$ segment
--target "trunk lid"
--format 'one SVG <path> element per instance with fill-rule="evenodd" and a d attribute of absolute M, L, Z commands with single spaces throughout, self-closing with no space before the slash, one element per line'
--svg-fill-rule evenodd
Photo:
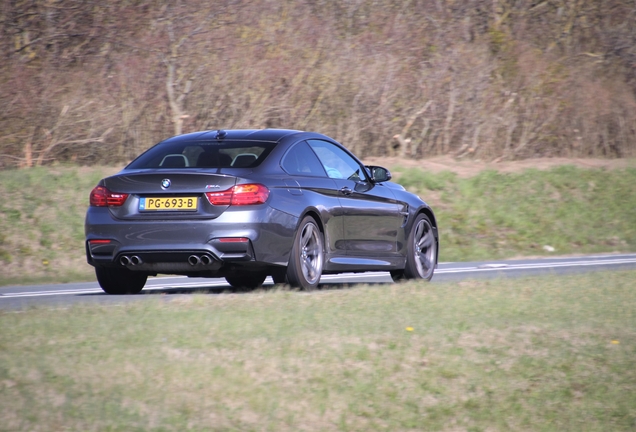
<path fill-rule="evenodd" d="M 211 205 L 206 197 L 204 192 L 216 192 L 225 190 L 234 186 L 237 181 L 237 177 L 222 174 L 202 172 L 185 172 L 181 171 L 145 172 L 129 172 L 121 173 L 103 180 L 103 185 L 112 192 L 129 194 L 128 198 L 122 207 L 109 207 L 113 216 L 120 219 L 205 219 L 216 218 L 226 210 L 228 206 L 217 206 Z"/>

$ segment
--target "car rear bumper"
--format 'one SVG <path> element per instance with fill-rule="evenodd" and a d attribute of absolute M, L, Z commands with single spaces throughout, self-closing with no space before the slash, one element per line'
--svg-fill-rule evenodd
<path fill-rule="evenodd" d="M 86 253 L 88 263 L 94 266 L 125 266 L 132 270 L 153 273 L 181 273 L 216 272 L 229 265 L 252 265 L 256 263 L 267 265 L 287 265 L 298 218 L 265 205 L 246 208 L 230 208 L 217 218 L 208 220 L 122 220 L 114 218 L 107 208 L 90 207 L 85 219 Z"/>

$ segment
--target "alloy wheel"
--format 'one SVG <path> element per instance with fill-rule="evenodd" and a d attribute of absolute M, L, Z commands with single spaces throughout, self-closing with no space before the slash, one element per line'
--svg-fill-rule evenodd
<path fill-rule="evenodd" d="M 423 218 L 418 221 L 413 238 L 413 250 L 417 271 L 422 278 L 427 279 L 431 277 L 434 270 L 436 259 L 436 242 L 432 227 L 429 221 Z"/>
<path fill-rule="evenodd" d="M 323 267 L 322 238 L 317 228 L 314 223 L 310 222 L 303 227 L 301 234 L 299 247 L 301 267 L 305 280 L 311 285 L 317 283 L 321 276 Z"/>

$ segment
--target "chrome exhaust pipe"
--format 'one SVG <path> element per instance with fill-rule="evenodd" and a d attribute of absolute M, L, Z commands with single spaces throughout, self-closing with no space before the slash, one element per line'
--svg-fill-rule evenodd
<path fill-rule="evenodd" d="M 201 263 L 201 259 L 196 255 L 192 255 L 188 258 L 188 262 L 192 267 Z"/>
<path fill-rule="evenodd" d="M 130 257 L 130 264 L 133 266 L 135 266 L 143 263 L 142 259 L 138 256 L 134 256 Z"/>
<path fill-rule="evenodd" d="M 206 266 L 211 264 L 212 262 L 213 261 L 211 256 L 207 254 L 203 255 L 202 255 L 200 259 L 201 264 L 202 264 Z"/>
<path fill-rule="evenodd" d="M 123 266 L 127 266 L 131 265 L 131 261 L 129 257 L 127 256 L 122 256 L 120 259 L 120 264 Z"/>

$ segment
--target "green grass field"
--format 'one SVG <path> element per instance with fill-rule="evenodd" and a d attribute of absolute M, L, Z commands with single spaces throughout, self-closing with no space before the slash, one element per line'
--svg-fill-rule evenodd
<path fill-rule="evenodd" d="M 38 308 L 14 312 L 0 311 L 0 430 L 163 431 L 203 430 L 280 431 L 634 431 L 636 427 L 636 271 L 627 271 L 554 278 L 549 277 L 436 284 L 416 283 L 347 287 L 304 293 L 279 289 L 240 294 L 161 296 L 116 306 L 76 306 L 56 309 Z"/>
<path fill-rule="evenodd" d="M 449 172 L 434 174 L 415 169 L 394 169 L 398 181 L 428 202 L 436 212 L 441 234 L 440 261 L 462 261 L 484 259 L 501 259 L 524 256 L 636 251 L 636 168 L 608 170 L 576 168 L 572 166 L 563 166 L 548 171 L 530 170 L 514 174 L 485 171 L 471 178 L 461 178 Z M 94 278 L 91 267 L 85 263 L 83 223 L 90 192 L 100 178 L 114 173 L 119 169 L 110 167 L 55 167 L 0 171 L 0 285 L 48 281 L 90 280 Z M 554 252 L 545 252 L 544 246 L 555 248 Z"/>

